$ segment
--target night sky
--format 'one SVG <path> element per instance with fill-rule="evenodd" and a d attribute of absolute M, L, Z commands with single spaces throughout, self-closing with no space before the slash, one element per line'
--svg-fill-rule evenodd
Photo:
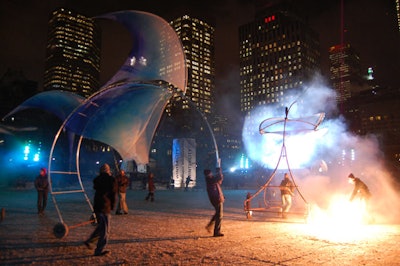
<path fill-rule="evenodd" d="M 45 49 L 47 34 L 47 24 L 51 11 L 63 5 L 87 16 L 95 16 L 114 11 L 125 10 L 138 10 L 147 11 L 163 17 L 168 21 L 182 11 L 190 8 L 195 10 L 196 14 L 207 16 L 215 19 L 217 90 L 225 92 L 234 90 L 238 93 L 238 26 L 250 22 L 254 16 L 254 0 L 217 0 L 189 1 L 181 1 L 177 0 L 163 1 L 115 0 L 111 1 L 77 0 L 64 1 L 46 0 L 0 0 L 0 76 L 8 69 L 22 70 L 27 78 L 38 81 L 41 87 L 43 80 Z M 395 7 L 395 0 L 344 0 L 345 42 L 349 42 L 359 53 L 364 71 L 370 66 L 374 67 L 376 79 L 383 85 L 400 86 L 400 34 L 397 29 Z M 320 34 L 322 68 L 323 74 L 328 74 L 328 47 L 340 43 L 340 0 L 297 0 L 304 4 L 310 24 Z M 101 83 L 106 82 L 117 70 L 124 60 L 130 48 L 130 40 L 123 28 L 108 22 L 101 22 L 103 30 L 103 44 L 101 74 Z"/>

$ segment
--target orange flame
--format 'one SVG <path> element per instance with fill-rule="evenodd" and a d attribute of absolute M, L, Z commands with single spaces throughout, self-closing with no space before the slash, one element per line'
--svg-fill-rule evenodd
<path fill-rule="evenodd" d="M 317 238 L 337 242 L 347 242 L 356 241 L 365 238 L 368 224 L 371 218 L 367 211 L 367 208 L 364 201 L 356 200 L 350 202 L 348 196 L 340 195 L 336 195 L 331 198 L 328 208 L 324 210 L 315 205 L 311 209 L 308 219 L 308 228 L 307 226 L 308 233 Z"/>

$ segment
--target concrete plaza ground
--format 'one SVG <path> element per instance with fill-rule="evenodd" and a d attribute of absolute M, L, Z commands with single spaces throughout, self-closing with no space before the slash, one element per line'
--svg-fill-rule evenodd
<path fill-rule="evenodd" d="M 93 251 L 87 249 L 82 243 L 93 230 L 92 224 L 72 228 L 75 225 L 89 219 L 90 211 L 83 197 L 68 196 L 57 198 L 64 221 L 70 229 L 66 237 L 58 240 L 52 232 L 54 225 L 59 222 L 51 197 L 44 217 L 37 216 L 36 205 L 36 191 L 31 189 L 19 190 L 3 189 L 0 194 L 0 208 L 5 208 L 6 212 L 5 218 L 0 224 L 0 265 L 400 265 L 400 224 L 387 225 L 377 224 L 368 226 L 364 236 L 355 240 L 335 241 L 311 234 L 303 220 L 295 218 L 283 220 L 273 215 L 261 212 L 256 212 L 251 220 L 247 220 L 243 208 L 243 203 L 247 190 L 225 190 L 226 202 L 224 206 L 223 237 L 214 238 L 205 230 L 205 226 L 213 213 L 213 209 L 210 205 L 205 191 L 157 190 L 155 202 L 145 202 L 146 190 L 128 190 L 127 198 L 130 211 L 128 215 L 112 216 L 111 238 L 107 247 L 112 253 L 103 257 L 93 257 Z"/>

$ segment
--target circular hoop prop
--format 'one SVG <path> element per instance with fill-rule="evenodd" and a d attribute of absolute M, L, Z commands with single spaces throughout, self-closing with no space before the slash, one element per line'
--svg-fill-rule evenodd
<path fill-rule="evenodd" d="M 53 233 L 56 238 L 61 239 L 67 236 L 69 231 L 68 226 L 64 223 L 58 222 L 53 228 Z"/>
<path fill-rule="evenodd" d="M 89 224 L 93 225 L 93 226 L 97 225 L 97 221 L 95 216 L 94 214 L 90 216 L 89 220 L 78 224 L 73 225 L 69 227 L 68 227 L 66 223 L 60 222 L 56 224 L 53 228 L 53 233 L 56 238 L 61 239 L 67 236 L 69 232 L 69 229 L 72 229 L 77 227 L 82 226 Z"/>

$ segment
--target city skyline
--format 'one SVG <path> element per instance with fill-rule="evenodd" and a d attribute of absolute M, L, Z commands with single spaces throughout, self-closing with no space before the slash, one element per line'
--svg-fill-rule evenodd
<path fill-rule="evenodd" d="M 150 2 L 146 3 L 135 3 L 120 0 L 112 3 L 95 3 L 91 1 L 59 1 L 55 3 L 48 1 L 27 1 L 20 4 L 13 1 L 2 1 L 1 6 L 0 21 L 1 25 L 0 34 L 7 37 L 0 45 L 0 73 L 4 73 L 9 68 L 23 71 L 27 78 L 39 82 L 39 90 L 42 90 L 45 55 L 45 44 L 47 40 L 47 25 L 51 11 L 58 7 L 64 6 L 90 17 L 118 10 L 131 9 L 146 11 L 160 16 L 169 21 L 180 12 L 186 9 L 196 9 L 196 14 L 203 15 L 208 11 L 207 17 L 215 17 L 216 90 L 221 95 L 225 96 L 224 102 L 230 103 L 238 99 L 239 93 L 239 75 L 238 64 L 239 58 L 238 45 L 238 27 L 254 19 L 254 6 L 256 1 L 203 1 L 201 6 L 196 7 L 196 3 L 189 6 L 182 1 L 171 1 L 168 6 L 156 5 Z M 352 0 L 344 2 L 344 42 L 349 43 L 360 53 L 362 69 L 366 73 L 369 66 L 373 67 L 378 82 L 383 85 L 399 86 L 400 82 L 397 77 L 400 67 L 399 36 L 396 25 L 395 0 L 375 1 Z M 329 65 L 328 51 L 330 46 L 340 43 L 340 26 L 341 22 L 340 7 L 341 0 L 327 0 L 314 4 L 309 0 L 303 0 L 310 25 L 320 34 L 322 71 L 325 76 L 329 74 Z M 101 65 L 100 84 L 106 82 L 116 71 L 122 63 L 129 50 L 119 49 L 121 47 L 129 49 L 129 40 L 124 34 L 124 30 L 108 24 L 103 27 L 102 61 Z M 122 40 L 116 44 L 114 40 Z"/>

